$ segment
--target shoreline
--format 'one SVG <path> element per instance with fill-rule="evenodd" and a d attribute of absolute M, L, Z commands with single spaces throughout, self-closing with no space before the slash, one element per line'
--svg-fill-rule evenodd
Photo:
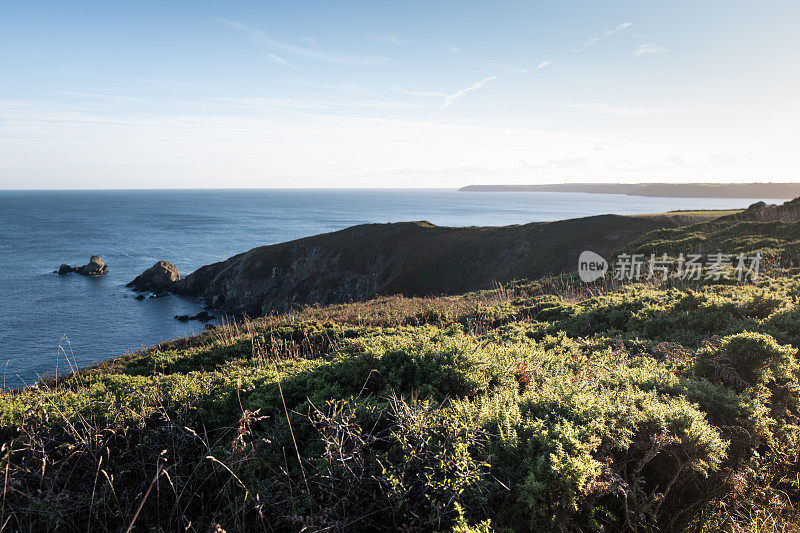
<path fill-rule="evenodd" d="M 633 184 L 611 183 L 579 183 L 528 185 L 470 185 L 457 189 L 463 192 L 550 192 L 600 194 L 617 194 L 629 196 L 687 198 L 760 198 L 766 200 L 787 200 L 800 196 L 800 183 L 796 182 L 777 183 L 769 182 L 754 182 L 750 183 L 641 183 Z"/>

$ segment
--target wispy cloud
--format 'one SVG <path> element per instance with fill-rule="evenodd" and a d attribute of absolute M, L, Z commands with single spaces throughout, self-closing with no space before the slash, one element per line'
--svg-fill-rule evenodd
<path fill-rule="evenodd" d="M 456 53 L 460 51 L 460 48 L 456 46 L 451 44 L 447 44 L 446 46 L 449 51 L 453 53 Z"/>
<path fill-rule="evenodd" d="M 514 66 L 501 63 L 493 63 L 492 65 L 503 71 L 510 73 L 517 74 L 524 74 L 529 73 L 531 69 L 527 67 Z"/>
<path fill-rule="evenodd" d="M 444 109 L 450 106 L 459 99 L 469 92 L 479 89 L 486 85 L 491 80 L 497 79 L 497 76 L 487 76 L 471 85 L 445 97 L 445 100 L 440 109 Z"/>
<path fill-rule="evenodd" d="M 381 35 L 374 35 L 368 36 L 372 39 L 376 41 L 393 44 L 398 46 L 402 46 L 406 44 L 406 43 L 394 35 L 386 34 Z"/>
<path fill-rule="evenodd" d="M 276 49 L 287 53 L 320 61 L 334 63 L 367 66 L 383 65 L 392 62 L 389 58 L 381 56 L 368 56 L 337 54 L 301 46 L 280 42 L 269 37 L 264 31 L 234 20 L 217 19 L 221 22 L 248 35 L 254 42 L 269 49 Z"/>
<path fill-rule="evenodd" d="M 603 32 L 603 36 L 608 37 L 618 32 L 625 30 L 633 25 L 631 22 L 623 22 L 612 28 L 608 29 Z M 582 43 L 581 47 L 585 48 L 592 46 L 602 40 L 603 37 L 594 36 Z"/>
<path fill-rule="evenodd" d="M 614 31 L 621 31 L 626 29 L 633 25 L 629 22 L 622 22 L 614 28 Z"/>
<path fill-rule="evenodd" d="M 592 37 L 586 41 L 581 45 L 584 47 L 588 47 L 593 45 L 600 41 L 600 37 Z"/>
<path fill-rule="evenodd" d="M 650 54 L 663 55 L 669 51 L 667 49 L 654 42 L 650 42 L 642 44 L 634 50 L 633 54 L 636 56 L 646 55 Z"/>
<path fill-rule="evenodd" d="M 602 114 L 633 117 L 647 117 L 662 116 L 670 114 L 670 111 L 662 108 L 631 106 L 623 106 L 592 102 L 574 102 L 566 104 L 568 108 L 587 110 Z"/>
<path fill-rule="evenodd" d="M 551 60 L 545 60 L 538 64 L 536 68 L 538 70 L 540 70 L 552 64 L 554 62 Z"/>
<path fill-rule="evenodd" d="M 276 54 L 272 53 L 270 53 L 268 57 L 271 61 L 279 63 L 286 66 L 289 66 L 289 63 L 284 59 Z"/>

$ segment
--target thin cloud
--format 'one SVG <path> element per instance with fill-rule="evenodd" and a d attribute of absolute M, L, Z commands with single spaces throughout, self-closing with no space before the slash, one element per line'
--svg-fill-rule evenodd
<path fill-rule="evenodd" d="M 451 44 L 448 44 L 446 45 L 448 50 L 453 53 L 458 53 L 460 50 L 460 48 Z"/>
<path fill-rule="evenodd" d="M 603 37 L 608 37 L 618 32 L 625 30 L 633 25 L 631 22 L 622 22 L 613 28 L 605 30 L 603 33 Z M 581 46 L 584 48 L 592 46 L 602 40 L 602 37 L 595 36 L 585 41 Z"/>
<path fill-rule="evenodd" d="M 386 35 L 372 35 L 369 37 L 376 41 L 388 43 L 393 44 L 398 46 L 402 46 L 406 44 L 406 43 L 394 35 L 384 34 Z"/>
<path fill-rule="evenodd" d="M 226 19 L 217 19 L 221 22 L 231 27 L 248 35 L 256 43 L 267 48 L 280 50 L 284 52 L 311 59 L 326 62 L 344 64 L 367 66 L 383 65 L 390 62 L 390 58 L 379 56 L 367 56 L 347 55 L 330 53 L 320 50 L 285 43 L 272 39 L 263 31 L 240 22 Z"/>
<path fill-rule="evenodd" d="M 600 41 L 600 37 L 592 37 L 586 41 L 581 45 L 584 47 L 588 47 L 593 45 Z"/>
<path fill-rule="evenodd" d="M 536 68 L 538 70 L 540 70 L 552 64 L 554 62 L 551 60 L 545 60 L 538 64 Z"/>
<path fill-rule="evenodd" d="M 529 73 L 531 69 L 527 67 L 513 66 L 508 65 L 501 63 L 493 63 L 493 66 L 508 72 L 508 73 L 523 74 Z"/>
<path fill-rule="evenodd" d="M 497 79 L 497 76 L 487 76 L 477 82 L 450 95 L 446 96 L 444 103 L 442 104 L 441 109 L 444 109 L 450 106 L 456 101 L 461 98 L 467 93 L 481 88 L 487 84 L 491 80 Z"/>
<path fill-rule="evenodd" d="M 276 54 L 272 53 L 268 56 L 271 61 L 287 66 L 289 66 L 289 63 L 284 59 Z"/>
<path fill-rule="evenodd" d="M 662 55 L 666 54 L 668 50 L 654 42 L 642 44 L 634 50 L 633 54 L 636 56 L 647 55 L 651 54 Z"/>

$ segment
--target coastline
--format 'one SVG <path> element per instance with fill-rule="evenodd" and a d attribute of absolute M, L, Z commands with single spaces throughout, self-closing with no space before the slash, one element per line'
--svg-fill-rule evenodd
<path fill-rule="evenodd" d="M 464 192 L 550 192 L 604 194 L 617 194 L 646 197 L 703 198 L 759 198 L 765 200 L 790 199 L 800 196 L 800 183 L 755 183 L 643 183 L 633 184 L 611 183 L 577 183 L 530 185 L 469 185 L 458 189 Z"/>

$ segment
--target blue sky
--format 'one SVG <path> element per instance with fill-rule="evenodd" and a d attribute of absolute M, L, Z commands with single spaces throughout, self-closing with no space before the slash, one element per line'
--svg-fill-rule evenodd
<path fill-rule="evenodd" d="M 567 181 L 798 181 L 800 113 L 798 24 L 800 1 L 569 1 L 538 2 L 20 2 L 3 4 L 0 24 L 0 188 L 307 187 L 451 187 L 474 183 L 547 183 Z"/>

